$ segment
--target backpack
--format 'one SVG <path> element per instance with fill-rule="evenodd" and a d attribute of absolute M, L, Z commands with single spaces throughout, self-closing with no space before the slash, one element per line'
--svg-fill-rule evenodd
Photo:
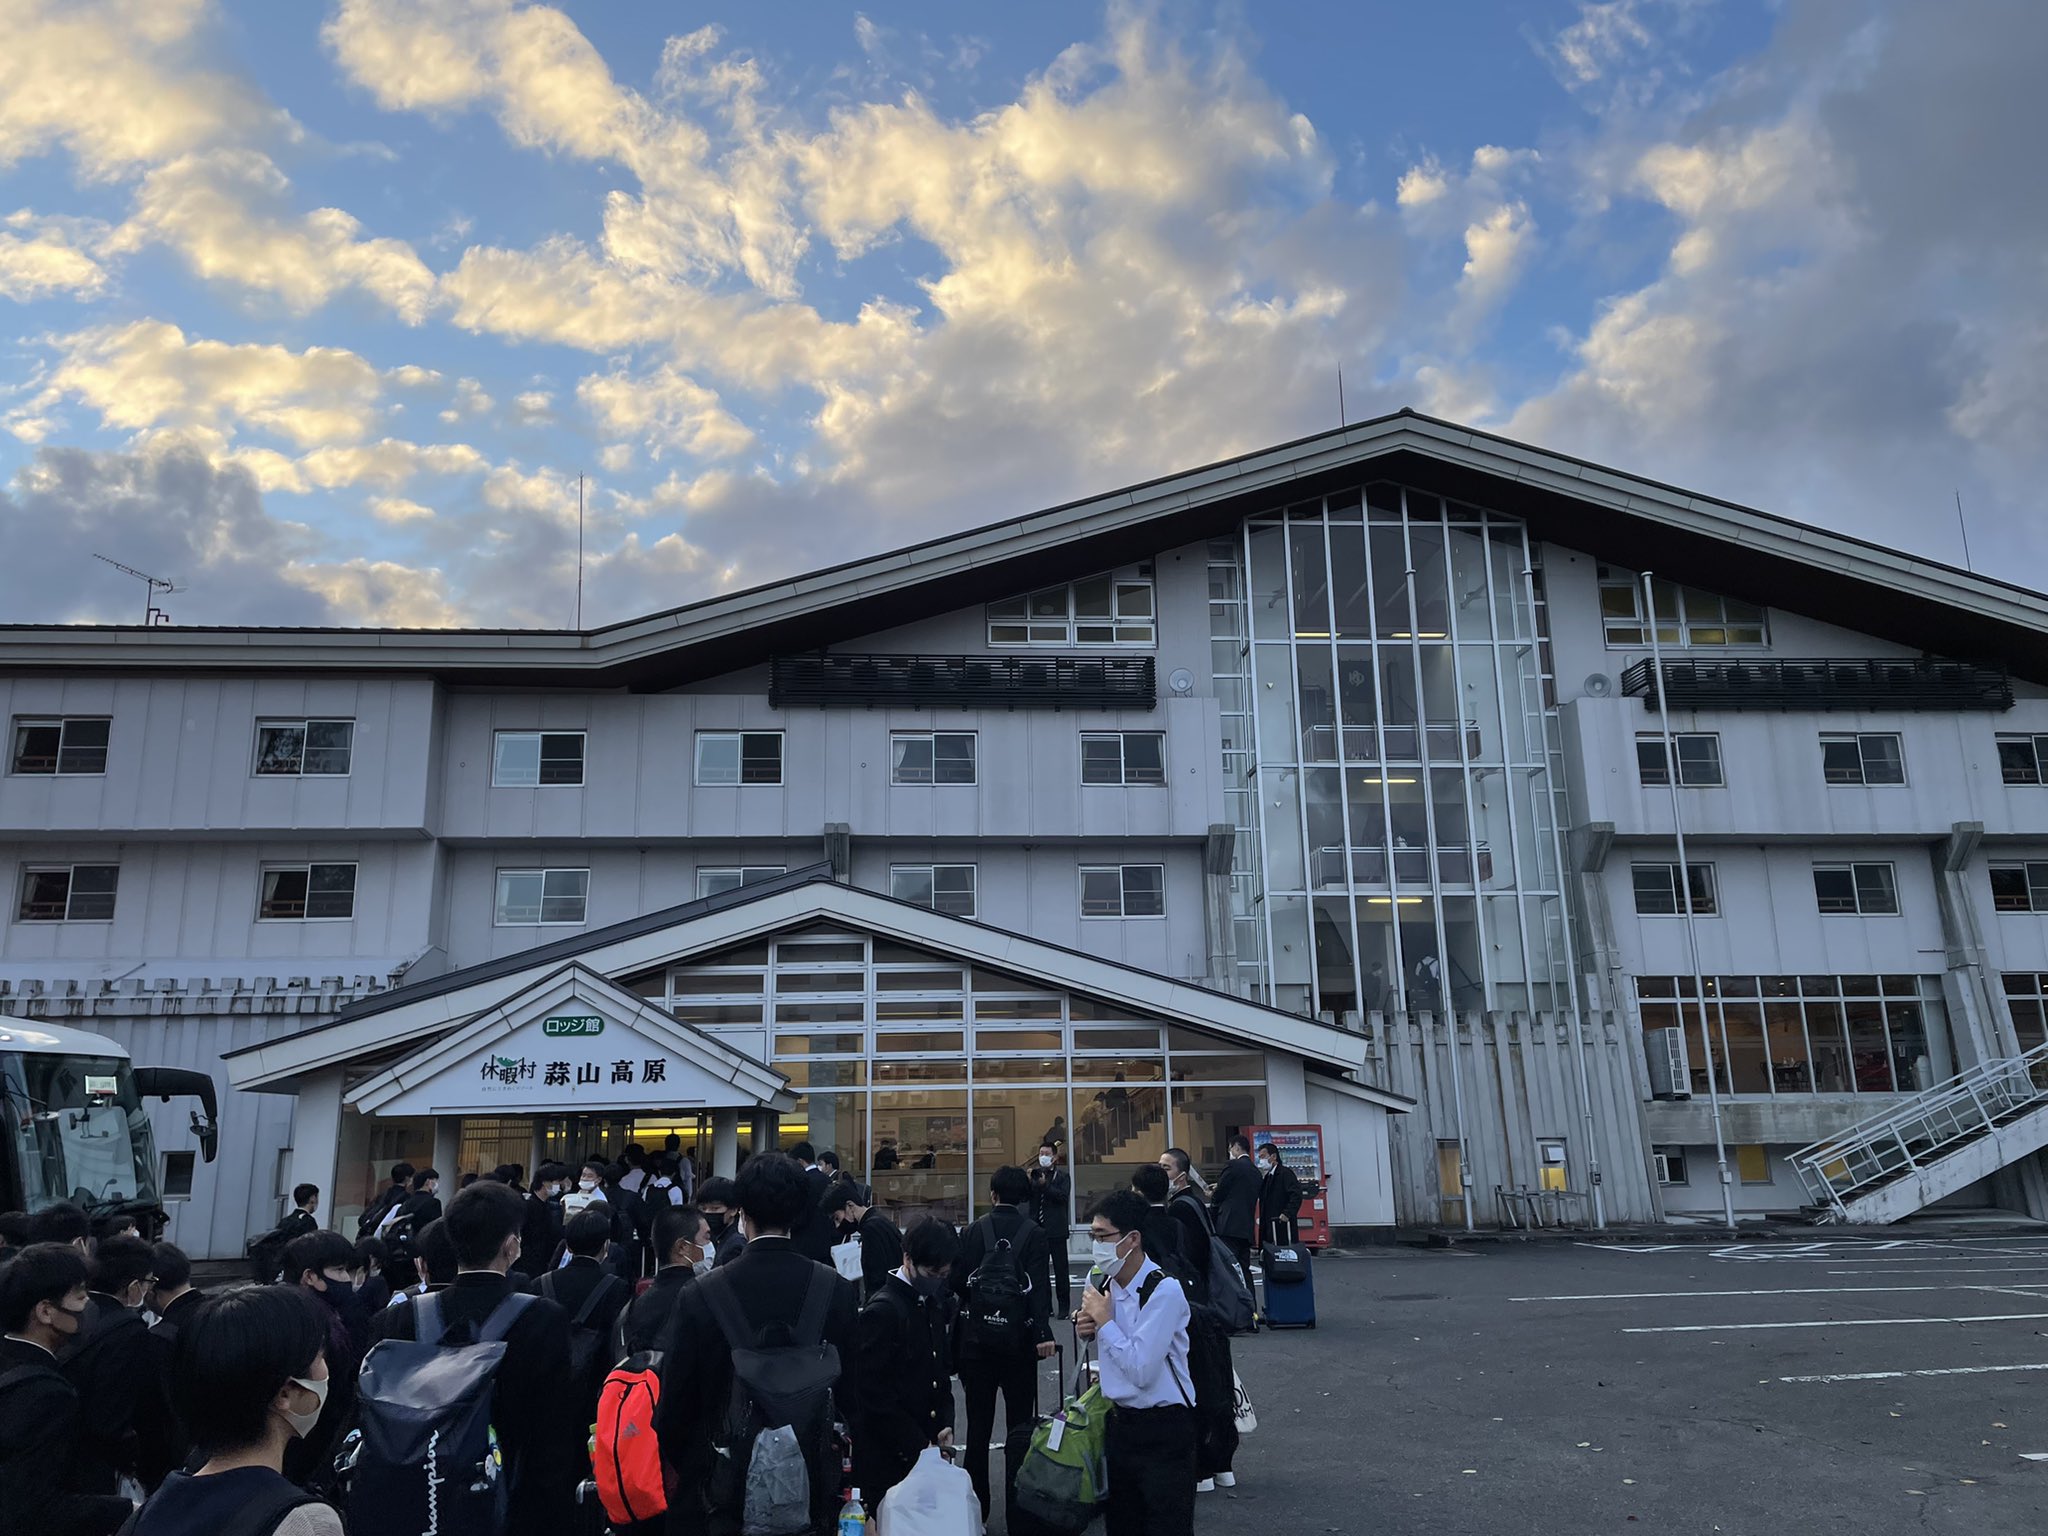
<path fill-rule="evenodd" d="M 358 1242 L 376 1235 L 378 1226 L 393 1207 L 405 1197 L 406 1191 L 396 1186 L 387 1189 L 365 1208 L 357 1223 L 356 1238 Z"/>
<path fill-rule="evenodd" d="M 206 1526 L 204 1536 L 270 1536 L 287 1515 L 301 1506 L 323 1502 L 316 1496 L 279 1476 L 257 1493 L 238 1504 L 232 1515 L 222 1522 Z M 181 1531 L 163 1511 L 167 1490 L 174 1499 L 178 1488 L 192 1479 L 186 1474 L 174 1472 L 156 1494 L 135 1509 L 118 1529 L 115 1536 L 137 1536 L 143 1529 L 142 1522 L 157 1510 L 146 1536 L 195 1536 L 189 1525 Z"/>
<path fill-rule="evenodd" d="M 1015 1479 L 1017 1509 L 1058 1532 L 1081 1533 L 1099 1516 L 1108 1499 L 1110 1471 L 1106 1454 L 1107 1422 L 1113 1408 L 1097 1384 L 1069 1395 L 1055 1416 L 1037 1425 Z"/>
<path fill-rule="evenodd" d="M 662 1352 L 651 1350 L 630 1355 L 619 1362 L 606 1377 L 599 1394 L 592 1446 L 593 1472 L 601 1502 L 611 1523 L 619 1527 L 663 1516 L 669 1507 L 667 1482 L 654 1423 L 661 1396 Z"/>
<path fill-rule="evenodd" d="M 1183 1400 L 1194 1412 L 1197 1434 L 1197 1475 L 1204 1477 L 1229 1467 L 1240 1439 L 1236 1421 L 1237 1380 L 1230 1356 L 1229 1337 L 1216 1311 L 1190 1302 L 1188 1329 L 1188 1378 L 1184 1380 L 1168 1358 L 1169 1375 Z M 1167 1276 L 1161 1272 L 1149 1276 L 1137 1295 L 1141 1310 Z"/>
<path fill-rule="evenodd" d="M 580 1393 L 586 1405 L 595 1400 L 601 1381 L 601 1361 L 607 1357 L 608 1341 L 591 1322 L 601 1304 L 623 1283 L 614 1275 L 605 1272 L 600 1278 L 569 1323 L 569 1379 Z M 562 1272 L 554 1269 L 541 1279 L 538 1293 L 551 1301 L 556 1299 L 556 1278 Z"/>
<path fill-rule="evenodd" d="M 505 1336 L 534 1297 L 520 1292 L 506 1296 L 477 1330 L 474 1342 L 448 1342 L 438 1293 L 413 1299 L 416 1340 L 383 1339 L 364 1357 L 358 1378 L 356 1443 L 347 1458 L 348 1526 L 359 1532 L 434 1532 L 436 1536 L 497 1536 L 507 1525 L 510 1488 L 491 1415 L 496 1377 L 506 1352 Z"/>
<path fill-rule="evenodd" d="M 712 1437 L 716 1459 L 708 1489 L 711 1510 L 738 1519 L 741 1536 L 803 1536 L 831 1521 L 837 1501 L 839 1462 L 835 1454 L 833 1390 L 842 1369 L 838 1349 L 822 1337 L 835 1290 L 842 1283 L 830 1268 L 817 1265 L 810 1274 L 804 1303 L 794 1328 L 775 1322 L 753 1335 L 734 1295 L 731 1277 L 715 1271 L 697 1285 L 731 1352 L 733 1379 L 728 1408 Z"/>
<path fill-rule="evenodd" d="M 1175 1199 L 1186 1199 L 1201 1214 L 1208 1241 L 1206 1281 L 1207 1299 L 1205 1309 L 1214 1315 L 1227 1332 L 1241 1332 L 1254 1328 L 1256 1314 L 1252 1296 L 1246 1288 L 1236 1256 L 1226 1242 L 1215 1234 L 1209 1212 L 1199 1199 L 1183 1194 Z"/>
<path fill-rule="evenodd" d="M 1020 1255 L 1008 1237 L 997 1237 L 993 1215 L 982 1218 L 989 1245 L 985 1256 L 966 1281 L 966 1293 L 959 1324 L 962 1355 L 983 1357 L 1017 1353 L 1029 1343 L 1029 1300 L 1032 1284 L 1024 1273 Z"/>

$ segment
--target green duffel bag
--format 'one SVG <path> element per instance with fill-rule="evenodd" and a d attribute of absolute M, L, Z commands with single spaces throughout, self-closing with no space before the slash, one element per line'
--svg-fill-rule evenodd
<path fill-rule="evenodd" d="M 1099 1516 L 1109 1494 L 1106 1450 L 1107 1418 L 1114 1408 L 1095 1385 L 1065 1401 L 1060 1411 L 1037 1427 L 1016 1478 L 1017 1508 L 1058 1531 L 1080 1533 Z"/>

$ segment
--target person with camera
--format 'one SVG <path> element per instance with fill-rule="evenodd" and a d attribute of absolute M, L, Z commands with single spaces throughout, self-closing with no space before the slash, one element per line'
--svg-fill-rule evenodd
<path fill-rule="evenodd" d="M 1061 1316 L 1072 1310 L 1068 1240 L 1072 1209 L 1071 1175 L 1061 1163 L 1058 1145 L 1050 1139 L 1040 1144 L 1035 1158 L 1025 1170 L 1031 1189 L 1024 1210 L 1045 1235 L 1055 1289 Z"/>

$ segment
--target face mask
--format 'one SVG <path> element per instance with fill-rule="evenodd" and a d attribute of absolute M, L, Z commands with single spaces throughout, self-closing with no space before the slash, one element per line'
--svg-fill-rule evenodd
<path fill-rule="evenodd" d="M 1121 1270 L 1123 1263 L 1121 1252 L 1122 1240 L 1093 1239 L 1091 1243 L 1091 1256 L 1094 1266 L 1106 1274 L 1113 1275 Z"/>
<path fill-rule="evenodd" d="M 55 1309 L 59 1315 L 70 1318 L 71 1322 L 69 1329 L 65 1330 L 60 1328 L 59 1332 L 67 1332 L 68 1336 L 75 1337 L 83 1330 L 85 1317 L 90 1307 L 73 1309 L 59 1304 Z"/>
<path fill-rule="evenodd" d="M 1054 1164 L 1055 1159 L 1052 1156 L 1041 1154 L 1038 1159 L 1039 1167 L 1050 1169 Z"/>
<path fill-rule="evenodd" d="M 314 1408 L 309 1413 L 296 1413 L 282 1409 L 282 1414 L 297 1438 L 303 1439 L 311 1433 L 318 1421 L 327 1398 L 330 1381 L 326 1378 L 315 1380 L 300 1378 L 290 1378 L 294 1384 L 313 1394 L 316 1400 Z"/>
<path fill-rule="evenodd" d="M 714 1255 L 707 1250 L 692 1265 L 693 1274 L 699 1277 L 707 1275 L 711 1272 L 714 1261 Z"/>
<path fill-rule="evenodd" d="M 932 1275 L 917 1271 L 911 1271 L 911 1283 L 913 1288 L 921 1298 L 928 1300 L 936 1300 L 944 1296 L 949 1289 L 949 1277 L 945 1275 Z"/>
<path fill-rule="evenodd" d="M 706 1219 L 708 1223 L 711 1240 L 715 1243 L 725 1235 L 729 1228 L 729 1218 L 723 1213 L 706 1213 Z"/>
<path fill-rule="evenodd" d="M 1263 1172 L 1269 1174 L 1275 1170 L 1275 1165 L 1271 1160 L 1261 1159 L 1259 1165 Z"/>
<path fill-rule="evenodd" d="M 578 1182 L 578 1187 L 581 1192 L 588 1193 L 594 1191 L 597 1187 L 597 1181 L 590 1179 L 580 1179 Z"/>

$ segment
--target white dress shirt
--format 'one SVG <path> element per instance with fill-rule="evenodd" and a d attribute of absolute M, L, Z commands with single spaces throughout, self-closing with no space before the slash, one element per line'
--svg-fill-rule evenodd
<path fill-rule="evenodd" d="M 1149 1302 L 1141 1306 L 1139 1297 L 1149 1277 L 1161 1271 L 1149 1258 L 1143 1261 L 1127 1286 L 1110 1280 L 1111 1317 L 1096 1332 L 1103 1393 L 1120 1408 L 1141 1409 L 1172 1405 L 1194 1406 L 1188 1357 L 1190 1307 L 1179 1281 L 1163 1275 Z"/>

